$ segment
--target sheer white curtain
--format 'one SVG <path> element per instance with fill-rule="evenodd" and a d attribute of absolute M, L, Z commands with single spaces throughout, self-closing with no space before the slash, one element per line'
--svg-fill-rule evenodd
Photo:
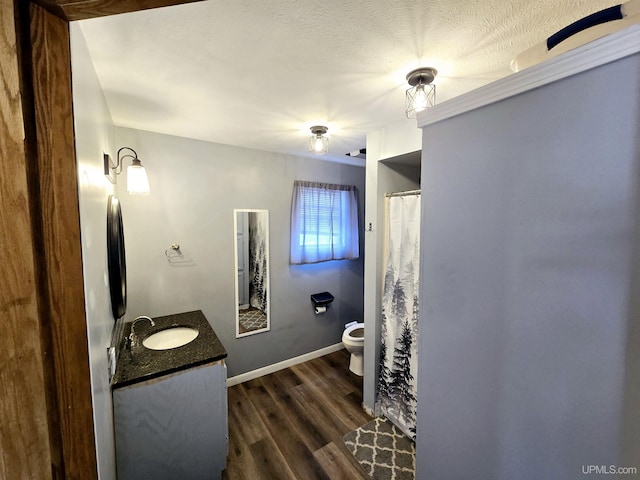
<path fill-rule="evenodd" d="M 358 212 L 357 191 L 355 186 L 295 180 L 294 185 L 291 218 L 291 233 L 290 264 L 314 263 L 331 260 L 350 259 L 359 258 Z"/>

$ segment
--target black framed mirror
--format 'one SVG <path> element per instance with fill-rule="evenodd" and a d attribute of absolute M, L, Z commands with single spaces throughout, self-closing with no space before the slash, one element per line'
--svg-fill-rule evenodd
<path fill-rule="evenodd" d="M 123 316 L 126 311 L 127 283 L 126 278 L 126 266 L 124 236 L 120 202 L 116 196 L 110 195 L 108 200 L 107 219 L 107 245 L 108 267 L 109 285 L 112 309 L 113 315 L 116 320 Z"/>

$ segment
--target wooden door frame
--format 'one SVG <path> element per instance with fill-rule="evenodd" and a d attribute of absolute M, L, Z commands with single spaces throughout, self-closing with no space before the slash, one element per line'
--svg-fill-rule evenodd
<path fill-rule="evenodd" d="M 49 479 L 96 479 L 97 472 L 82 264 L 76 158 L 74 141 L 69 34 L 69 21 L 192 2 L 196 0 L 0 0 L 0 21 L 4 30 L 0 40 L 0 54 L 3 66 L 0 72 L 0 172 L 0 237 L 3 255 L 3 267 L 0 271 L 0 308 L 2 323 L 0 338 L 0 380 L 3 390 L 0 405 L 0 479 L 26 478 Z"/>

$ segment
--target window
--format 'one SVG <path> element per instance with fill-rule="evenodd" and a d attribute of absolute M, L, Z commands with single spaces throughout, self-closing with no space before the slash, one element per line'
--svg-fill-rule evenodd
<path fill-rule="evenodd" d="M 358 213 L 357 196 L 357 190 L 355 186 L 329 184 L 296 180 L 294 186 L 291 216 L 291 237 L 290 264 L 314 263 L 331 260 L 348 259 L 359 259 Z"/>

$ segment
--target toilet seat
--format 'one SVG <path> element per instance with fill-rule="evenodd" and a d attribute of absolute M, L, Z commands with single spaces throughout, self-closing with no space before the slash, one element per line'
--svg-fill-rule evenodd
<path fill-rule="evenodd" d="M 346 325 L 342 338 L 342 342 L 347 351 L 351 354 L 350 357 L 349 370 L 359 376 L 364 376 L 364 360 L 363 356 L 364 346 L 364 323 L 359 323 L 355 321 Z"/>
<path fill-rule="evenodd" d="M 351 325 L 345 329 L 342 338 L 343 342 L 346 341 L 352 343 L 364 343 L 364 323 L 356 323 Z"/>

